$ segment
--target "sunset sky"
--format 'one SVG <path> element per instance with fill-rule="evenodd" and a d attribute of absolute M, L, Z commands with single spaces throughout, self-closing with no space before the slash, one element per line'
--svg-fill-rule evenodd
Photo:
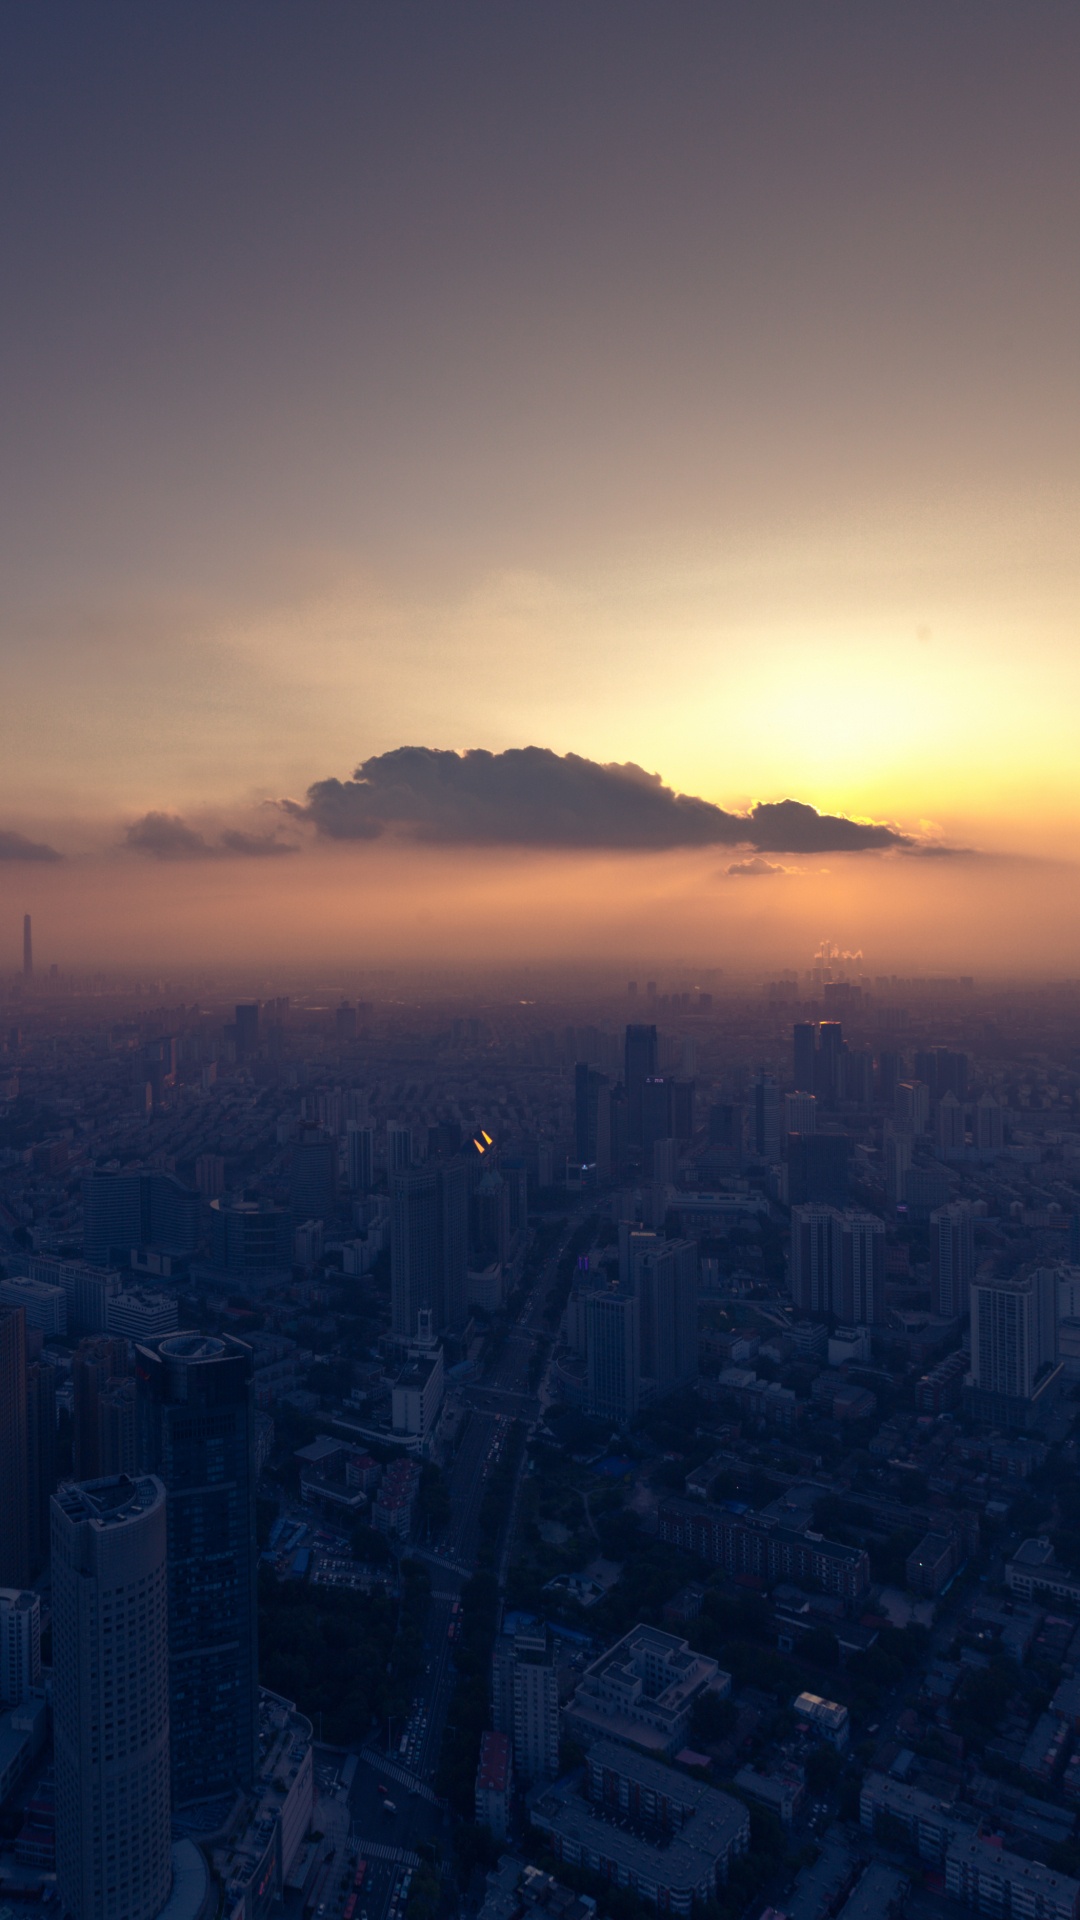
<path fill-rule="evenodd" d="M 22 911 L 33 909 L 43 959 L 115 961 L 557 953 L 798 964 L 824 935 L 866 950 L 871 971 L 907 964 L 1076 971 L 1080 712 L 1080 14 L 1062 5 L 877 3 L 433 5 L 119 5 L 6 8 L 0 65 L 0 486 L 0 969 L 15 965 Z M 852 852 L 838 829 L 731 830 L 611 764 L 740 817 L 784 799 L 891 832 Z M 381 759 L 402 747 L 577 755 L 570 764 L 496 759 L 431 773 Z"/>

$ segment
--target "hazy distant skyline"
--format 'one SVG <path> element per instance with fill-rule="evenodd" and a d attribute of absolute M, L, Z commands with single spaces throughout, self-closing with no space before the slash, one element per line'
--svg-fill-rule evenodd
<path fill-rule="evenodd" d="M 660 9 L 621 2 L 534 9 L 229 6 L 8 9 L 0 77 L 5 303 L 0 322 L 0 675 L 0 958 L 26 905 L 55 921 L 56 950 L 238 952 L 245 939 L 408 952 L 430 924 L 453 943 L 521 943 L 598 945 L 659 914 L 665 943 L 801 951 L 810 932 L 903 950 L 1065 961 L 1075 936 L 1078 449 L 1080 137 L 1074 105 L 1080 24 L 1069 10 L 989 4 Z M 529 746 L 645 770 L 673 789 L 737 816 L 785 800 L 985 856 L 949 867 L 887 851 L 818 859 L 748 840 L 749 858 L 686 851 L 564 855 L 313 843 L 313 825 L 276 807 L 401 747 L 503 752 Z M 160 855 L 142 821 L 177 818 L 191 842 Z M 19 836 L 67 856 L 51 864 L 20 859 Z"/>

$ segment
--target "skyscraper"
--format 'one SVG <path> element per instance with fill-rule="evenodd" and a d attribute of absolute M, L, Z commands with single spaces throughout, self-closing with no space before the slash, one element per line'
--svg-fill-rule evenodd
<path fill-rule="evenodd" d="M 63 1906 L 76 1920 L 153 1920 L 168 1898 L 171 1882 L 168 1593 L 165 1489 L 160 1480 L 148 1476 L 133 1480 L 126 1477 L 65 1486 L 52 1500 L 53 1711 L 57 1822 L 57 1884 Z"/>
<path fill-rule="evenodd" d="M 41 1618 L 40 1595 L 36 1592 L 0 1587 L 0 1701 L 8 1708 L 18 1705 L 40 1681 L 41 1670 L 40 1649 Z"/>
<path fill-rule="evenodd" d="M 159 1475 L 168 1493 L 169 1675 L 173 1798 L 178 1805 L 250 1785 L 257 1755 L 257 1650 L 254 1424 L 251 1350 L 235 1338 L 186 1332 L 135 1347 L 140 1455 L 144 1468 Z"/>
<path fill-rule="evenodd" d="M 781 1147 L 781 1120 L 779 1088 L 775 1076 L 762 1070 L 758 1074 L 753 1087 L 754 1152 L 757 1156 L 772 1161 L 779 1159 Z"/>
<path fill-rule="evenodd" d="M 347 1131 L 347 1169 L 350 1188 L 354 1193 L 368 1194 L 374 1186 L 374 1128 L 367 1124 L 349 1124 Z"/>
<path fill-rule="evenodd" d="M 335 1211 L 337 1183 L 337 1143 L 333 1135 L 323 1129 L 311 1127 L 304 1129 L 292 1149 L 290 1180 L 290 1202 L 294 1223 L 300 1224 L 310 1220 L 329 1220 Z"/>
<path fill-rule="evenodd" d="M 806 1313 L 834 1315 L 843 1325 L 878 1325 L 884 1321 L 885 1232 L 883 1220 L 860 1210 L 808 1205 L 792 1208 L 790 1284 L 794 1304 Z"/>
<path fill-rule="evenodd" d="M 799 1022 L 793 1026 L 793 1064 L 794 1086 L 796 1092 L 814 1093 L 816 1079 L 817 1025 L 809 1022 Z"/>
<path fill-rule="evenodd" d="M 822 1022 L 818 1030 L 818 1045 L 815 1060 L 815 1080 L 813 1090 L 826 1102 L 834 1102 L 840 1093 L 840 1062 L 844 1048 L 841 1022 L 828 1021 Z"/>
<path fill-rule="evenodd" d="M 492 1715 L 494 1728 L 512 1739 L 515 1771 L 526 1781 L 555 1777 L 559 1768 L 559 1709 L 557 1675 L 544 1623 L 520 1629 L 513 1637 L 499 1636 L 493 1655 L 492 1688 Z"/>
<path fill-rule="evenodd" d="M 654 1024 L 627 1024 L 625 1036 L 624 1073 L 628 1105 L 628 1142 L 631 1147 L 642 1146 L 644 1086 L 647 1079 L 656 1075 L 658 1062 L 657 1030 Z"/>
<path fill-rule="evenodd" d="M 0 1586 L 21 1589 L 30 1585 L 29 1525 L 30 1486 L 25 1315 L 21 1307 L 0 1308 Z"/>
<path fill-rule="evenodd" d="M 788 1166 L 788 1198 L 791 1206 L 814 1203 L 842 1206 L 847 1200 L 850 1141 L 846 1135 L 835 1133 L 792 1133 L 787 1136 L 786 1151 Z"/>
<path fill-rule="evenodd" d="M 640 1370 L 651 1391 L 660 1397 L 690 1385 L 698 1373 L 698 1291 L 699 1271 L 697 1242 L 689 1240 L 664 1240 L 651 1234 L 647 1242 L 636 1249 L 634 1236 L 629 1240 L 633 1287 L 640 1300 Z"/>
<path fill-rule="evenodd" d="M 598 1417 L 621 1424 L 631 1419 L 640 1409 L 640 1366 L 641 1362 L 640 1299 L 636 1292 L 620 1288 L 590 1293 L 586 1299 L 588 1409 Z"/>
<path fill-rule="evenodd" d="M 437 1330 L 462 1327 L 466 1321 L 470 1198 L 470 1167 L 461 1159 L 409 1168 L 391 1175 L 390 1194 L 392 1332 L 402 1340 L 416 1339 L 419 1311 L 431 1310 Z"/>
<path fill-rule="evenodd" d="M 967 1316 L 970 1304 L 970 1288 L 975 1269 L 974 1244 L 974 1221 L 970 1206 L 957 1203 L 932 1210 L 929 1223 L 931 1266 L 931 1305 L 934 1312 L 949 1318 Z"/>
<path fill-rule="evenodd" d="M 38 1359 L 27 1365 L 27 1548 L 31 1573 L 36 1576 L 48 1561 L 50 1533 L 50 1501 L 57 1484 L 57 1442 L 56 1367 Z"/>
<path fill-rule="evenodd" d="M 23 923 L 23 962 L 22 969 L 24 979 L 28 981 L 33 977 L 32 927 L 31 914 L 25 913 Z"/>
<path fill-rule="evenodd" d="M 127 1341 L 121 1338 L 101 1336 L 82 1340 L 73 1357 L 71 1366 L 74 1476 L 78 1482 L 104 1477 L 110 1470 L 103 1463 L 101 1420 L 101 1399 L 110 1384 L 124 1379 L 129 1373 Z"/>
<path fill-rule="evenodd" d="M 610 1177 L 610 1095 L 607 1076 L 584 1061 L 575 1064 L 575 1153 L 579 1166 L 595 1168 L 597 1180 L 605 1180 Z"/>
<path fill-rule="evenodd" d="M 979 1277 L 971 1287 L 971 1343 L 973 1382 L 978 1391 L 1011 1400 L 1030 1401 L 1041 1377 L 1057 1360 L 1057 1276 L 1053 1269 L 1041 1267 L 1009 1278 Z"/>

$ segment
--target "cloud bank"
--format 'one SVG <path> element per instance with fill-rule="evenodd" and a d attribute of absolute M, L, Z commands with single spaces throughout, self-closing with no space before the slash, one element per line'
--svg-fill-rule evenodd
<path fill-rule="evenodd" d="M 39 862 L 53 863 L 62 860 L 63 855 L 50 845 L 33 841 L 14 831 L 0 829 L 0 861 Z"/>
<path fill-rule="evenodd" d="M 580 756 L 533 747 L 496 753 L 478 749 L 462 752 L 404 747 L 366 759 L 347 780 L 329 778 L 312 784 L 304 802 L 283 802 L 292 816 L 312 822 L 320 836 L 336 840 L 372 840 L 392 829 L 428 843 L 645 851 L 748 844 L 762 852 L 824 853 L 912 848 L 912 839 L 891 827 L 822 814 L 794 800 L 757 805 L 746 815 L 734 814 L 698 797 L 680 794 L 634 763 L 604 765 Z"/>
<path fill-rule="evenodd" d="M 223 831 L 217 841 L 211 841 L 176 814 L 150 811 L 126 829 L 124 844 L 128 850 L 160 860 L 214 859 L 231 857 L 260 858 L 281 856 L 299 852 L 298 844 L 280 839 L 277 835 L 256 835 L 237 830 Z"/>

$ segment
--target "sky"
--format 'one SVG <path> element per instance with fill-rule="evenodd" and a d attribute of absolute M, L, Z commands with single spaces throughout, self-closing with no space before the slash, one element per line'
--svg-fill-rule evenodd
<path fill-rule="evenodd" d="M 506 5 L 53 5 L 0 8 L 0 966 L 15 963 L 23 910 L 57 960 L 421 954 L 432 940 L 451 951 L 653 953 L 790 965 L 830 936 L 880 964 L 1067 967 L 1076 938 L 1080 339 L 1080 15 L 1055 4 L 643 4 L 630 0 Z M 754 808 L 784 801 L 886 831 L 853 848 L 842 828 L 754 831 Z"/>

